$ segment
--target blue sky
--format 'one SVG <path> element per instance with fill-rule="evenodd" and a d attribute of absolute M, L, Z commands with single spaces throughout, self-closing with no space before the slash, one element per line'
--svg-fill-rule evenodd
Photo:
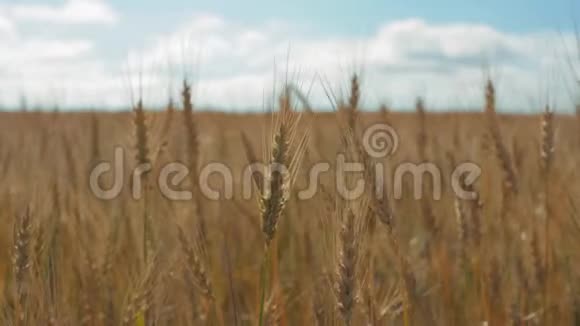
<path fill-rule="evenodd" d="M 574 45 L 573 21 L 580 18 L 580 0 L 536 1 L 418 1 L 285 1 L 214 1 L 62 0 L 0 0 L 0 104 L 15 105 L 23 93 L 33 103 L 73 108 L 83 106 L 122 107 L 131 104 L 131 92 L 137 92 L 140 74 L 144 99 L 153 105 L 163 103 L 185 70 L 197 81 L 197 101 L 203 106 L 234 110 L 262 107 L 276 75 L 277 83 L 288 68 L 295 81 L 307 88 L 313 83 L 311 98 L 314 104 L 321 107 L 330 105 L 322 88 L 323 80 L 338 93 L 352 71 L 362 71 L 366 106 L 375 108 L 381 101 L 403 109 L 411 106 L 416 96 L 424 96 L 434 109 L 467 109 L 481 106 L 481 83 L 488 72 L 497 80 L 502 107 L 513 110 L 534 110 L 548 101 L 562 110 L 570 110 L 576 92 L 573 70 L 580 71 L 580 60 Z M 573 58 L 573 69 L 568 62 L 569 57 Z"/>

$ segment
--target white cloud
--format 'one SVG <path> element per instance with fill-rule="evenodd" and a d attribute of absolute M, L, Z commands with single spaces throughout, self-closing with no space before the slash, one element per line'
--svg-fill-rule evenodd
<path fill-rule="evenodd" d="M 273 64 L 276 59 L 280 73 L 284 73 L 288 53 L 290 72 L 301 71 L 301 81 L 308 83 L 317 73 L 337 83 L 346 81 L 349 73 L 357 67 L 363 67 L 367 105 L 376 105 L 379 100 L 389 99 L 396 105 L 409 107 L 417 96 L 426 96 L 431 105 L 441 108 L 453 106 L 479 106 L 486 67 L 490 68 L 498 82 L 499 94 L 505 94 L 501 104 L 513 108 L 529 108 L 531 98 L 548 90 L 565 105 L 569 105 L 569 95 L 563 82 L 565 73 L 563 45 L 572 39 L 571 35 L 560 36 L 557 32 L 518 34 L 505 33 L 486 25 L 466 23 L 431 24 L 419 19 L 408 19 L 384 24 L 373 34 L 365 38 L 334 37 L 325 39 L 310 37 L 308 33 L 296 33 L 286 25 L 249 26 L 226 21 L 220 17 L 204 14 L 196 17 L 173 33 L 158 38 L 155 45 L 150 48 L 133 53 L 132 57 L 137 58 L 147 66 L 166 63 L 168 59 L 183 64 L 184 52 L 192 58 L 201 57 L 201 75 L 199 100 L 207 104 L 247 107 L 251 105 L 260 106 L 264 91 L 271 90 Z M 316 104 L 328 106 L 328 100 L 319 86 L 313 93 L 312 99 Z"/>
<path fill-rule="evenodd" d="M 11 20 L 10 20 L 6 17 L 0 11 L 0 37 L 8 36 L 13 35 L 15 31 L 15 27 Z"/>
<path fill-rule="evenodd" d="M 106 90 L 110 89 L 110 85 L 118 80 L 108 71 L 108 67 L 101 61 L 93 56 L 92 51 L 94 47 L 93 41 L 78 39 L 61 40 L 28 38 L 15 34 L 0 43 L 0 101 L 4 104 L 16 104 L 22 94 L 26 94 L 31 102 L 47 105 L 51 105 L 56 101 L 63 105 L 87 105 L 91 102 L 101 104 L 118 104 L 119 96 L 115 96 L 117 102 L 105 103 L 99 99 Z M 70 96 L 55 98 L 55 93 L 57 89 L 68 94 Z M 92 85 L 94 91 L 87 91 L 87 83 Z M 119 89 L 120 83 L 114 86 Z"/>
<path fill-rule="evenodd" d="M 8 11 L 13 18 L 18 21 L 61 24 L 100 24 L 111 25 L 116 23 L 119 18 L 118 14 L 103 0 L 68 0 L 62 6 L 52 6 L 39 4 L 23 5 L 25 4 L 9 6 Z"/>
<path fill-rule="evenodd" d="M 44 63 L 48 60 L 62 59 L 61 60 L 74 58 L 89 52 L 94 45 L 89 41 L 83 40 L 57 41 L 59 40 L 29 40 L 25 41 L 19 40 L 12 41 L 14 42 L 5 43 L 0 46 L 0 61 L 5 67 L 21 70 L 26 69 L 26 64 L 37 65 Z"/>
<path fill-rule="evenodd" d="M 417 96 L 425 96 L 431 109 L 481 107 L 485 67 L 489 66 L 497 83 L 501 107 L 530 109 L 530 99 L 546 100 L 538 97 L 550 90 L 560 109 L 568 109 L 570 104 L 565 81 L 569 79 L 564 44 L 575 40 L 571 34 L 561 35 L 554 31 L 518 34 L 504 32 L 487 25 L 467 23 L 432 24 L 420 19 L 409 19 L 386 23 L 366 37 L 316 37 L 302 27 L 280 22 L 250 25 L 233 22 L 212 14 L 198 14 L 172 33 L 154 36 L 150 45 L 141 49 L 134 49 L 128 54 L 129 72 L 120 74 L 121 68 L 93 57 L 91 42 L 82 40 L 40 43 L 29 40 L 12 50 L 0 48 L 0 86 L 7 83 L 6 63 L 17 68 L 24 61 L 22 88 L 32 97 L 41 99 L 47 95 L 43 83 L 50 84 L 52 80 L 61 80 L 68 93 L 66 105 L 106 104 L 111 105 L 129 104 L 129 84 L 137 85 L 138 72 L 142 72 L 146 98 L 150 103 L 166 102 L 169 70 L 174 73 L 172 84 L 178 86 L 184 67 L 191 70 L 199 68 L 196 101 L 201 106 L 232 108 L 262 107 L 264 96 L 271 92 L 276 62 L 277 83 L 283 81 L 288 57 L 290 74 L 300 72 L 296 80 L 308 86 L 313 79 L 317 81 L 310 97 L 314 105 L 328 107 L 329 102 L 316 76 L 323 76 L 335 86 L 345 86 L 350 72 L 362 66 L 364 105 L 375 106 L 382 100 L 388 100 L 396 107 L 409 108 Z M 176 66 L 168 70 L 168 61 Z M 50 55 L 27 54 L 44 52 Z M 44 47 L 51 51 L 36 50 Z"/>

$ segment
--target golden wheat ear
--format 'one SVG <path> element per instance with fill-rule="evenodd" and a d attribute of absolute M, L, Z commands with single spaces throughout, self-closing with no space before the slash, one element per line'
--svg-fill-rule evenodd
<path fill-rule="evenodd" d="M 147 117 L 143 105 L 141 98 L 136 105 L 133 110 L 134 115 L 133 117 L 134 131 L 135 147 L 136 151 L 135 158 L 138 165 L 151 163 L 150 162 L 149 135 L 148 125 L 147 121 Z"/>
<path fill-rule="evenodd" d="M 290 108 L 283 108 L 278 114 L 272 130 L 272 141 L 270 146 L 266 151 L 266 156 L 265 160 L 268 164 L 261 197 L 259 202 L 261 210 L 262 220 L 262 230 L 266 237 L 266 245 L 272 240 L 276 231 L 278 220 L 289 198 L 291 189 L 294 183 L 307 146 L 310 132 L 309 129 L 305 130 L 300 130 L 301 126 L 301 113 L 295 111 Z"/>
<path fill-rule="evenodd" d="M 150 321 L 147 320 L 151 306 L 152 306 L 155 289 L 158 283 L 160 272 L 159 254 L 156 253 L 152 255 L 151 259 L 145 267 L 141 270 L 141 274 L 137 284 L 135 284 L 126 297 L 124 303 L 124 309 L 122 317 L 122 325 L 130 326 L 139 325 L 148 325 Z"/>
<path fill-rule="evenodd" d="M 544 174 L 547 174 L 551 168 L 554 150 L 554 114 L 552 110 L 547 106 L 542 116 L 541 125 L 541 138 L 542 140 L 540 152 L 541 160 L 541 164 Z"/>
<path fill-rule="evenodd" d="M 360 81 L 359 77 L 356 73 L 352 75 L 350 82 L 350 92 L 348 102 L 346 109 L 347 121 L 348 128 L 354 132 L 358 131 L 357 130 L 357 126 L 359 117 L 359 104 L 361 95 L 360 90 Z"/>
<path fill-rule="evenodd" d="M 488 128 L 491 135 L 496 156 L 503 174 L 503 184 L 505 195 L 517 194 L 518 190 L 518 181 L 512 164 L 512 160 L 509 152 L 503 142 L 498 120 L 496 109 L 496 100 L 495 89 L 492 81 L 488 80 L 485 89 L 485 111 L 488 121 Z"/>
<path fill-rule="evenodd" d="M 308 151 L 310 139 L 312 134 L 312 129 L 315 117 L 311 105 L 306 96 L 297 87 L 289 86 L 288 91 L 296 97 L 298 101 L 303 107 L 304 111 L 297 113 L 298 115 L 295 127 L 297 131 L 296 135 L 297 139 L 293 144 L 293 150 L 294 156 L 290 166 L 291 175 L 293 176 L 290 184 L 293 185 L 301 165 Z M 305 116 L 303 112 L 307 114 Z"/>
<path fill-rule="evenodd" d="M 192 98 L 191 85 L 184 79 L 182 91 L 183 119 L 186 134 L 186 138 L 185 142 L 187 147 L 188 164 L 191 171 L 192 181 L 192 186 L 197 185 L 197 178 L 199 159 L 199 148 L 198 127 L 194 115 L 194 108 Z"/>
<path fill-rule="evenodd" d="M 181 227 L 177 225 L 178 237 L 183 255 L 186 259 L 186 264 L 185 269 L 187 273 L 187 278 L 186 280 L 191 294 L 198 291 L 208 300 L 213 300 L 214 296 L 211 283 L 206 270 L 204 262 L 201 259 L 206 255 L 199 252 L 203 251 L 199 247 L 199 245 L 192 244 Z"/>

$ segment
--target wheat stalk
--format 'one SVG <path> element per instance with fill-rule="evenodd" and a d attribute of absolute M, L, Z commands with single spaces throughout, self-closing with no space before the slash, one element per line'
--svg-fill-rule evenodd
<path fill-rule="evenodd" d="M 143 239 L 142 243 L 143 257 L 143 265 L 146 266 L 148 262 L 150 251 L 152 249 L 154 240 L 153 235 L 152 223 L 150 213 L 149 185 L 148 182 L 149 169 L 151 162 L 150 156 L 148 128 L 143 104 L 141 98 L 133 109 L 134 115 L 133 121 L 135 134 L 135 143 L 136 155 L 135 157 L 138 167 L 146 169 L 140 174 L 141 184 L 144 189 L 143 212 Z"/>
<path fill-rule="evenodd" d="M 30 288 L 29 277 L 29 272 L 31 264 L 30 255 L 30 245 L 32 233 L 32 228 L 30 212 L 27 208 L 26 212 L 18 217 L 14 227 L 13 267 L 15 296 L 14 321 L 16 325 L 24 325 L 27 313 L 26 311 L 27 307 L 26 303 Z"/>
<path fill-rule="evenodd" d="M 545 275 L 544 283 L 543 301 L 544 307 L 546 310 L 551 302 L 549 295 L 549 279 L 551 272 L 551 256 L 552 250 L 551 241 L 551 218 L 552 220 L 549 186 L 554 148 L 554 139 L 553 112 L 547 106 L 542 117 L 541 126 L 541 131 L 542 143 L 540 151 L 542 174 L 544 189 L 543 195 L 544 197 L 545 222 L 544 223 L 544 269 Z M 550 323 L 549 314 L 545 312 L 544 316 L 544 323 Z"/>
<path fill-rule="evenodd" d="M 258 202 L 262 224 L 261 230 L 264 236 L 265 249 L 261 270 L 260 284 L 261 292 L 259 316 L 259 325 L 263 324 L 267 267 L 269 260 L 270 245 L 276 233 L 279 219 L 283 212 L 290 195 L 291 190 L 308 144 L 309 130 L 305 131 L 302 136 L 298 136 L 301 115 L 288 108 L 280 110 L 274 129 L 270 153 L 267 159 L 268 164 L 260 197 Z M 285 103 L 289 100 L 284 100 L 280 103 Z"/>
<path fill-rule="evenodd" d="M 198 125 L 194 113 L 194 106 L 192 100 L 192 94 L 191 87 L 188 82 L 184 80 L 181 94 L 182 98 L 183 112 L 183 121 L 185 129 L 185 133 L 186 155 L 189 172 L 190 184 L 193 197 L 193 208 L 199 229 L 199 235 L 206 249 L 210 247 L 207 231 L 206 217 L 202 210 L 201 195 L 199 188 L 199 172 L 200 156 L 199 133 Z"/>
<path fill-rule="evenodd" d="M 337 270 L 337 278 L 335 286 L 338 309 L 342 316 L 345 325 L 351 325 L 353 310 L 355 305 L 357 293 L 357 270 L 356 272 L 358 257 L 358 244 L 355 220 L 355 216 L 351 209 L 347 209 L 342 224 L 339 236 L 340 240 L 340 249 Z"/>
<path fill-rule="evenodd" d="M 427 133 L 425 104 L 422 98 L 418 98 L 416 102 L 416 110 L 419 121 L 419 132 L 417 138 L 417 146 L 419 154 L 419 158 L 421 162 L 426 162 L 427 158 L 427 141 L 428 137 Z M 431 202 L 428 196 L 425 195 L 421 201 L 421 205 L 423 220 L 426 229 L 432 238 L 437 237 L 438 229 L 437 221 L 433 211 Z M 424 194 L 430 192 L 430 190 L 427 182 L 423 182 L 421 185 Z"/>

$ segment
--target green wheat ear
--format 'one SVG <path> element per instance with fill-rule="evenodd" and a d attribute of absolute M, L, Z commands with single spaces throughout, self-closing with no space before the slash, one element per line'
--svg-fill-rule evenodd
<path fill-rule="evenodd" d="M 135 326 L 146 326 L 146 321 L 144 312 L 140 312 L 136 318 L 135 321 Z"/>

